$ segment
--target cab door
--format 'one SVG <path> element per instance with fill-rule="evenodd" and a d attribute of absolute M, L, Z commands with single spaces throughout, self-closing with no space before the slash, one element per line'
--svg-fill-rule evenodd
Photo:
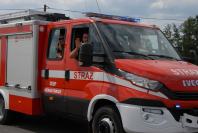
<path fill-rule="evenodd" d="M 77 58 L 71 58 L 70 56 L 72 52 L 75 48 L 75 39 L 79 37 L 81 42 L 83 39 L 83 35 L 84 33 L 88 34 L 88 43 L 93 43 L 94 46 L 102 46 L 102 45 L 98 36 L 92 25 L 92 24 L 87 23 L 83 23 L 77 22 L 79 23 L 75 23 L 71 24 L 71 32 L 72 34 L 70 44 L 67 49 L 68 50 L 67 54 L 67 58 L 66 67 L 69 72 L 70 76 L 69 80 L 66 81 L 66 100 L 67 114 L 78 117 L 85 118 L 86 120 L 88 107 L 91 99 L 96 95 L 101 93 L 101 89 L 103 84 L 103 70 L 97 65 L 96 64 L 89 67 L 81 67 Z M 99 51 L 103 51 L 103 47 L 100 47 Z M 97 47 L 94 47 L 96 52 Z M 82 44 L 85 45 L 87 44 Z"/>
<path fill-rule="evenodd" d="M 65 82 L 66 82 L 65 78 L 65 74 L 66 50 L 65 50 L 67 43 L 67 26 L 65 25 L 55 25 L 57 26 L 52 25 L 48 30 L 48 39 L 45 50 L 46 50 L 46 56 L 44 58 L 45 63 L 43 73 L 43 97 L 44 109 L 45 111 L 50 113 L 57 114 L 63 113 L 66 111 L 66 107 L 64 102 L 65 88 Z"/>

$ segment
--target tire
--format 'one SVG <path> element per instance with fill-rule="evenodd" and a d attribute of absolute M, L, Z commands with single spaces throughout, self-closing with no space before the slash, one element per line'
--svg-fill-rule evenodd
<path fill-rule="evenodd" d="M 3 125 L 8 124 L 10 121 L 10 111 L 6 109 L 5 108 L 5 102 L 3 97 L 1 95 L 0 98 L 0 124 Z"/>
<path fill-rule="evenodd" d="M 120 116 L 114 107 L 110 106 L 106 106 L 99 108 L 96 112 L 93 118 L 92 127 L 92 132 L 95 133 L 124 133 L 123 127 L 122 124 L 120 117 Z"/>

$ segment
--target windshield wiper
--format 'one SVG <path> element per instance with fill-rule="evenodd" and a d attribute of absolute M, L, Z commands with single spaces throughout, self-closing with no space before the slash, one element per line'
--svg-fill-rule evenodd
<path fill-rule="evenodd" d="M 173 57 L 164 55 L 151 54 L 148 54 L 148 56 L 157 56 L 158 57 L 171 59 L 179 61 L 180 60 Z"/>
<path fill-rule="evenodd" d="M 142 56 L 148 58 L 152 60 L 155 60 L 153 58 L 147 55 L 141 53 L 130 51 L 132 52 L 120 51 L 112 51 L 114 52 L 127 53 L 127 54 L 136 55 Z"/>

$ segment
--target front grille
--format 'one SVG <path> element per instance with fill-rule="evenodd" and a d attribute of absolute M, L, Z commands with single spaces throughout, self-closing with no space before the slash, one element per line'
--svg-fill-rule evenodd
<path fill-rule="evenodd" d="M 163 87 L 159 90 L 169 98 L 173 100 L 198 100 L 198 93 L 189 92 L 191 93 L 187 92 L 174 92 L 165 87 Z"/>
<path fill-rule="evenodd" d="M 176 98 L 186 100 L 198 100 L 198 93 L 185 93 L 187 92 L 184 93 L 180 92 L 176 92 L 175 94 Z"/>
<path fill-rule="evenodd" d="M 179 121 L 181 117 L 181 115 L 182 117 L 184 113 L 194 116 L 198 116 L 198 109 L 180 109 L 173 108 L 169 109 L 169 110 L 177 122 L 178 121 Z"/>

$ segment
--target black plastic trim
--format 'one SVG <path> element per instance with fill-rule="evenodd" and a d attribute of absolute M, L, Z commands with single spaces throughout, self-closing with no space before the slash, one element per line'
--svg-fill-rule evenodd
<path fill-rule="evenodd" d="M 184 101 L 191 100 L 198 100 L 198 93 L 192 92 L 174 92 L 169 89 L 165 86 L 164 86 L 160 88 L 160 92 L 161 92 L 165 95 L 170 99 L 175 100 L 186 100 Z"/>
<path fill-rule="evenodd" d="M 88 107 L 90 102 L 89 100 L 76 97 L 72 97 L 69 96 L 65 97 L 66 103 L 66 110 L 67 114 L 72 115 L 83 118 L 86 118 L 87 116 Z"/>
<path fill-rule="evenodd" d="M 170 108 L 168 108 L 168 109 L 175 119 L 177 121 L 179 121 L 181 117 L 181 115 L 182 117 L 184 113 L 194 116 L 196 116 L 197 118 L 198 114 L 198 109 L 197 108 L 185 109 Z"/>
<path fill-rule="evenodd" d="M 70 70 L 66 70 L 65 73 L 65 80 L 69 80 L 70 78 Z"/>
<path fill-rule="evenodd" d="M 49 78 L 49 69 L 45 69 L 44 72 L 44 78 L 47 79 Z"/>
<path fill-rule="evenodd" d="M 66 117 L 72 115 L 70 116 L 74 116 L 78 118 L 86 119 L 87 115 L 87 112 L 90 101 L 89 100 L 76 97 L 65 96 L 54 94 L 43 93 L 42 97 L 43 101 L 44 112 L 54 115 Z"/>
<path fill-rule="evenodd" d="M 164 103 L 161 101 L 146 99 L 135 98 L 131 98 L 129 99 L 128 99 L 124 101 L 120 102 L 122 103 L 135 105 L 142 106 L 157 107 L 166 107 Z"/>

